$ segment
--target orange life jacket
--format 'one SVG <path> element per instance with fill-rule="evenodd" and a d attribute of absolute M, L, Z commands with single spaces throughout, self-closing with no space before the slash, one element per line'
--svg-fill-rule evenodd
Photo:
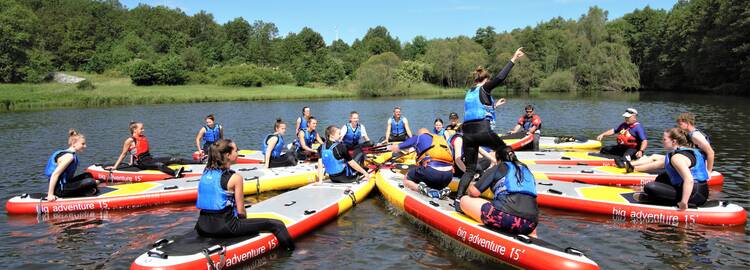
<path fill-rule="evenodd" d="M 148 140 L 146 136 L 140 135 L 142 136 L 133 136 L 132 138 L 135 144 L 135 146 L 129 149 L 133 158 L 133 159 L 137 160 L 141 158 L 142 156 L 149 155 L 149 145 Z"/>
<path fill-rule="evenodd" d="M 427 166 L 430 162 L 434 161 L 438 161 L 443 162 L 449 165 L 453 163 L 453 156 L 447 142 L 443 136 L 432 134 L 426 133 L 432 137 L 432 145 L 422 152 L 417 154 L 417 163 L 423 166 Z"/>
<path fill-rule="evenodd" d="M 634 149 L 638 147 L 638 143 L 637 138 L 630 133 L 630 130 L 640 124 L 637 122 L 631 125 L 630 125 L 626 128 L 621 130 L 617 136 L 617 142 L 618 144 L 626 146 L 626 147 Z"/>

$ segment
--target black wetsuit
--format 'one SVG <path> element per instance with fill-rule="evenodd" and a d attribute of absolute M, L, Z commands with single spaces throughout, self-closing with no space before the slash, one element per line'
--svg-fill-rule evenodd
<path fill-rule="evenodd" d="M 168 165 L 177 164 L 201 164 L 197 161 L 170 157 L 154 157 L 149 154 L 150 153 L 146 153 L 134 159 L 133 166 L 143 170 L 158 170 L 166 174 L 172 175 L 176 175 L 176 171 L 168 167 Z"/>
<path fill-rule="evenodd" d="M 221 210 L 217 211 L 201 210 L 198 220 L 195 227 L 199 235 L 207 237 L 226 237 L 250 235 L 256 234 L 261 231 L 268 231 L 274 234 L 279 241 L 280 244 L 290 250 L 294 249 L 294 243 L 284 223 L 276 219 L 262 218 L 239 218 L 235 216 L 233 206 L 229 206 Z M 221 176 L 221 185 L 222 189 L 227 190 L 227 185 L 234 171 L 228 170 Z"/>
<path fill-rule="evenodd" d="M 644 193 L 648 195 L 648 201 L 661 205 L 673 206 L 680 202 L 683 196 L 682 185 L 674 186 L 671 182 L 669 175 L 665 172 L 658 175 L 655 181 L 646 184 L 643 189 Z M 701 206 L 708 200 L 709 192 L 708 184 L 704 182 L 694 182 L 688 203 L 692 206 Z M 687 157 L 691 162 L 690 168 L 694 167 L 697 159 L 691 151 L 681 151 L 677 152 Z"/>
<path fill-rule="evenodd" d="M 489 147 L 495 151 L 499 151 L 507 145 L 500 138 L 492 129 L 490 121 L 486 119 L 463 122 L 461 126 L 463 133 L 463 155 L 466 167 L 466 172 L 461 178 L 457 192 L 457 200 L 464 195 L 468 187 L 476 172 L 478 150 L 480 146 L 484 146 Z M 506 79 L 514 64 L 509 61 L 497 76 L 480 87 L 479 92 L 480 102 L 486 106 L 495 106 L 492 104 L 491 91 Z M 458 202 L 455 207 L 459 209 Z"/>

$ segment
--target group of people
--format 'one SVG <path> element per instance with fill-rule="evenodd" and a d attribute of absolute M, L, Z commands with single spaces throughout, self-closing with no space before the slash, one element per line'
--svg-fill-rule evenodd
<path fill-rule="evenodd" d="M 481 66 L 472 73 L 475 85 L 467 91 L 464 101 L 465 112 L 462 124 L 456 112 L 450 114 L 448 126 L 439 118 L 435 120 L 433 129 L 421 128 L 413 135 L 408 119 L 401 114 L 401 108 L 395 107 L 386 125 L 385 143 L 391 143 L 387 149 L 394 152 L 412 148 L 416 153 L 416 164 L 404 175 L 404 186 L 432 197 L 446 197 L 450 191 L 446 188 L 454 177 L 461 177 L 454 203 L 455 209 L 485 224 L 511 233 L 530 234 L 538 224 L 537 196 L 534 176 L 525 164 L 519 161 L 514 152 L 494 130 L 496 117 L 495 109 L 506 103 L 505 99 L 495 100 L 491 92 L 504 81 L 516 62 L 525 55 L 520 47 L 500 72 L 494 78 Z M 665 130 L 662 140 L 668 151 L 665 155 L 644 156 L 648 143 L 645 131 L 637 120 L 638 111 L 629 107 L 623 115 L 625 121 L 617 127 L 603 132 L 597 139 L 617 134 L 617 145 L 603 148 L 601 153 L 629 157 L 623 166 L 640 171 L 666 169 L 655 182 L 647 184 L 639 199 L 674 205 L 684 210 L 689 204 L 700 205 L 708 198 L 706 182 L 713 167 L 714 155 L 708 136 L 695 128 L 695 116 L 685 113 L 676 118 L 679 127 Z M 251 234 L 261 230 L 273 232 L 289 250 L 295 246 L 282 222 L 271 219 L 246 219 L 241 176 L 229 168 L 238 156 L 236 143 L 224 138 L 222 126 L 216 123 L 213 115 L 208 115 L 196 136 L 196 147 L 206 158 L 207 165 L 199 184 L 197 206 L 201 211 L 195 230 L 206 236 L 226 236 Z M 317 160 L 319 180 L 327 174 L 332 182 L 343 183 L 355 181 L 359 176 L 369 180 L 370 174 L 363 167 L 365 149 L 373 145 L 356 111 L 349 113 L 349 122 L 342 126 L 327 126 L 322 137 L 316 132 L 318 120 L 311 115 L 310 108 L 305 107 L 295 126 L 294 152 L 285 151 L 286 124 L 279 118 L 274 125 L 274 132 L 264 137 L 262 151 L 265 168 L 297 165 L 298 160 Z M 80 196 L 96 192 L 97 182 L 84 175 L 74 176 L 78 163 L 76 154 L 86 148 L 85 136 L 71 129 L 67 149 L 57 151 L 50 156 L 45 172 L 50 179 L 47 200 L 52 201 L 58 197 Z M 179 178 L 182 170 L 172 170 L 166 165 L 190 161 L 171 158 L 151 157 L 143 123 L 133 121 L 130 125 L 130 136 L 125 139 L 120 156 L 110 169 L 117 169 L 127 153 L 131 153 L 131 165 L 143 169 L 157 169 Z M 521 132 L 534 135 L 534 149 L 538 149 L 542 120 L 534 111 L 534 107 L 529 105 L 510 133 Z M 479 198 L 480 194 L 490 188 L 495 196 L 489 201 Z"/>

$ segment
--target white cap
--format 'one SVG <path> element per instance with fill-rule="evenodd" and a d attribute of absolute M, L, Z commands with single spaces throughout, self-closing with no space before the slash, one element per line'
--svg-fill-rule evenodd
<path fill-rule="evenodd" d="M 626 118 L 628 118 L 634 115 L 637 115 L 638 113 L 636 109 L 632 108 L 628 108 L 622 116 Z"/>

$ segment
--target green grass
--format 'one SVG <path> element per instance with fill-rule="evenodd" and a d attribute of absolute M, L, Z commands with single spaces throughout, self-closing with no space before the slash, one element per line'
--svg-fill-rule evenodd
<path fill-rule="evenodd" d="M 128 77 L 113 75 L 105 75 L 76 72 L 65 72 L 68 74 L 89 79 L 97 88 L 93 90 L 78 90 L 74 84 L 45 83 L 39 84 L 0 84 L 0 112 L 33 111 L 62 108 L 100 107 L 149 104 L 217 102 L 224 101 L 290 100 L 315 99 L 357 98 L 356 91 L 345 86 L 328 88 L 323 85 L 314 85 L 314 87 L 303 87 L 288 85 L 277 85 L 252 88 L 212 85 L 197 85 L 193 84 L 177 86 L 134 86 Z M 464 95 L 466 89 L 447 89 L 425 83 L 416 83 L 399 92 L 399 96 L 409 96 L 421 98 L 458 98 Z"/>
<path fill-rule="evenodd" d="M 352 92 L 331 89 L 302 87 L 287 85 L 277 85 L 252 88 L 234 87 L 210 85 L 154 86 L 142 87 L 132 85 L 128 77 L 108 77 L 100 75 L 71 72 L 70 74 L 86 78 L 92 81 L 97 88 L 93 90 L 78 90 L 75 85 L 70 85 L 53 83 L 33 84 L 0 84 L 0 112 L 44 110 L 58 108 L 83 107 L 101 107 L 125 105 L 210 102 L 229 101 L 279 100 L 346 98 L 356 97 Z"/>

